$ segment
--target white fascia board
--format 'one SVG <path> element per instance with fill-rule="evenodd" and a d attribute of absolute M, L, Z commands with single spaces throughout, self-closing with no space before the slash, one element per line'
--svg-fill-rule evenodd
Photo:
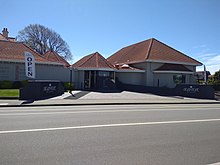
<path fill-rule="evenodd" d="M 176 64 L 188 65 L 195 66 L 202 66 L 202 64 L 200 65 L 191 63 L 187 63 L 175 61 L 164 61 L 160 60 L 162 61 L 158 60 L 147 60 L 144 62 L 149 62 L 162 63 Z"/>
<path fill-rule="evenodd" d="M 181 74 L 194 74 L 194 72 L 180 71 L 153 71 L 153 73 L 168 73 Z"/>

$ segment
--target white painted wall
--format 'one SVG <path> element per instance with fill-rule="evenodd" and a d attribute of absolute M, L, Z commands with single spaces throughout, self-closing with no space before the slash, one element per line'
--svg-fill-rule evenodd
<path fill-rule="evenodd" d="M 18 81 L 25 80 L 27 79 L 25 75 L 25 67 L 23 62 L 23 64 L 21 63 L 4 62 L 3 62 L 0 62 L 0 81 L 6 80 L 13 81 Z"/>
<path fill-rule="evenodd" d="M 84 71 L 82 70 L 76 70 L 74 71 L 73 72 L 74 78 L 73 79 L 74 85 L 74 89 L 84 89 Z"/>
<path fill-rule="evenodd" d="M 116 72 L 116 78 L 121 82 L 126 84 L 139 85 L 144 85 L 144 81 L 145 81 L 143 77 L 144 77 L 144 73 L 136 73 L 132 72 L 134 73 L 128 72 Z"/>
<path fill-rule="evenodd" d="M 158 87 L 158 80 L 159 82 L 159 87 L 163 87 L 174 88 L 176 85 L 173 80 L 173 74 L 154 74 L 154 82 L 153 86 L 156 87 Z"/>
<path fill-rule="evenodd" d="M 70 80 L 70 70 L 69 68 L 65 68 L 62 66 L 51 65 L 47 65 L 37 64 L 36 67 L 36 79 L 47 80 L 59 80 L 65 82 L 69 82 Z"/>
<path fill-rule="evenodd" d="M 59 80 L 65 82 L 69 82 L 70 78 L 70 72 L 69 68 L 64 68 L 63 66 L 57 65 L 56 65 L 37 64 L 36 65 L 36 79 L 41 80 Z M 13 81 L 19 81 L 26 80 L 28 79 L 25 74 L 25 65 L 24 63 L 6 62 L 0 62 L 0 81 L 6 80 Z"/>
<path fill-rule="evenodd" d="M 176 84 L 173 81 L 173 75 L 176 75 L 174 74 L 154 74 L 153 71 L 162 66 L 165 63 L 156 63 L 148 62 L 144 62 L 142 63 L 132 64 L 132 66 L 137 68 L 144 69 L 145 71 L 145 75 L 143 76 L 144 80 L 144 85 L 149 86 L 157 87 L 158 85 L 158 78 L 159 80 L 159 86 L 162 87 L 167 87 L 171 88 L 175 87 Z M 186 82 L 184 83 L 196 83 L 196 78 L 194 75 L 190 74 L 185 74 L 186 78 Z M 196 66 L 185 65 L 185 67 L 186 67 L 194 72 L 196 71 Z"/>
<path fill-rule="evenodd" d="M 144 79 L 144 84 L 142 85 L 151 86 L 153 87 L 154 85 L 154 79 L 155 79 L 153 71 L 163 65 L 163 63 L 157 63 L 147 62 L 143 62 L 145 63 L 141 63 L 133 64 L 132 66 L 145 70 L 145 73 L 143 77 Z"/>

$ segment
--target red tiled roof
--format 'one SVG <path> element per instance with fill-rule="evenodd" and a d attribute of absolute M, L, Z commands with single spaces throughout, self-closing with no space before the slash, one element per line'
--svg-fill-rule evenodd
<path fill-rule="evenodd" d="M 67 67 L 71 65 L 64 59 L 64 58 L 59 55 L 54 51 L 49 51 L 44 54 L 44 58 L 45 58 L 49 61 L 53 62 L 60 63 Z"/>
<path fill-rule="evenodd" d="M 107 61 L 102 55 L 97 52 L 92 54 L 91 54 L 84 57 L 78 61 L 74 64 L 71 66 L 74 68 L 108 68 L 112 69 L 114 68 L 112 64 Z"/>
<path fill-rule="evenodd" d="M 20 42 L 18 42 L 2 41 L 1 39 L 0 44 L 0 60 L 20 61 L 24 61 L 24 52 L 27 51 L 31 53 L 35 58 L 36 62 L 48 62 L 47 60 L 42 57 L 42 56 L 26 45 Z"/>
<path fill-rule="evenodd" d="M 163 65 L 155 70 L 156 71 L 180 71 L 189 72 L 193 72 L 193 71 L 187 68 L 183 65 L 179 64 L 163 64 Z"/>
<path fill-rule="evenodd" d="M 123 48 L 108 58 L 107 60 L 113 64 L 128 63 L 132 63 L 148 61 L 152 60 L 155 61 L 173 62 L 182 63 L 186 63 L 196 65 L 203 65 L 200 62 L 180 52 L 153 38 L 151 39 L 134 44 Z"/>

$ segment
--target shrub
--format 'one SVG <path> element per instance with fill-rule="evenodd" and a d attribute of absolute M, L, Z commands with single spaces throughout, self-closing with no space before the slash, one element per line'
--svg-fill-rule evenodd
<path fill-rule="evenodd" d="M 63 82 L 63 83 L 65 90 L 73 90 L 74 88 L 74 84 L 72 83 L 71 85 L 70 82 Z"/>
<path fill-rule="evenodd" d="M 20 81 L 17 81 L 13 82 L 12 88 L 15 89 L 19 89 L 21 86 L 21 82 Z"/>
<path fill-rule="evenodd" d="M 0 84 L 0 89 L 11 89 L 13 86 L 13 82 L 11 81 L 1 81 Z"/>
<path fill-rule="evenodd" d="M 28 81 L 27 80 L 19 81 L 13 81 L 15 82 L 11 81 L 5 81 L 7 80 L 3 81 L 0 81 L 0 89 L 18 89 L 23 87 L 27 85 Z"/>
<path fill-rule="evenodd" d="M 208 82 L 211 86 L 212 85 L 216 86 L 220 85 L 220 70 L 216 72 L 215 73 L 215 74 L 211 76 Z"/>
<path fill-rule="evenodd" d="M 24 80 L 20 82 L 22 83 L 21 84 L 20 88 L 23 87 L 24 87 L 28 84 L 28 80 Z"/>

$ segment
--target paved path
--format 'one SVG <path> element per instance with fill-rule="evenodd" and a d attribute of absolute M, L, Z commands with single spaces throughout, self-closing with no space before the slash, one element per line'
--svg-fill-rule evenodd
<path fill-rule="evenodd" d="M 184 104 L 188 103 L 186 104 L 213 103 L 220 103 L 219 101 L 213 100 L 198 99 L 179 97 L 169 97 L 161 96 L 150 94 L 143 93 L 129 92 L 128 91 L 109 93 L 96 92 L 80 91 L 73 91 L 73 96 L 67 92 L 61 96 L 45 100 L 36 101 L 32 102 L 27 102 L 16 100 L 0 100 L 0 106 L 16 106 L 21 105 L 25 106 L 29 105 L 33 106 L 48 105 L 90 105 L 97 104 L 95 105 L 101 104 L 99 105 L 106 104 Z"/>

